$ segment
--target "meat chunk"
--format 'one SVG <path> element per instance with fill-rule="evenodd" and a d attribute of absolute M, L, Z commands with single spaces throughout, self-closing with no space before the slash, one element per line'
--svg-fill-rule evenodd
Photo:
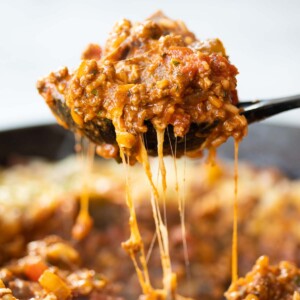
<path fill-rule="evenodd" d="M 268 257 L 263 256 L 258 259 L 251 272 L 248 273 L 244 278 L 240 278 L 237 282 L 233 283 L 225 294 L 227 300 L 240 300 L 244 299 L 251 300 L 297 300 L 300 296 L 300 270 L 292 263 L 285 261 L 280 262 L 279 264 L 274 266 L 270 265 Z"/>
<path fill-rule="evenodd" d="M 20 259 L 12 262 L 8 264 L 0 270 L 0 292 L 2 296 L 7 295 L 8 299 L 15 299 L 14 296 L 18 299 L 109 299 L 120 299 L 114 295 L 113 289 L 104 277 L 92 270 L 80 268 L 80 257 L 78 253 L 70 244 L 55 236 L 49 236 L 43 240 L 32 242 L 28 244 L 27 255 Z"/>

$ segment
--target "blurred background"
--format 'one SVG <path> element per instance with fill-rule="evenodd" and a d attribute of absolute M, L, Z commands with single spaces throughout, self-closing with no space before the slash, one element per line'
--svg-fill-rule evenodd
<path fill-rule="evenodd" d="M 137 0 L 133 1 L 115 0 L 108 1 L 92 0 L 25 0 L 0 0 L 0 131 L 10 128 L 55 122 L 50 112 L 35 89 L 37 79 L 65 65 L 72 69 L 79 64 L 82 50 L 91 42 L 103 45 L 114 23 L 124 17 L 134 21 L 142 20 L 159 9 L 164 11 L 169 17 L 185 21 L 190 30 L 196 33 L 199 39 L 218 37 L 223 41 L 231 60 L 239 68 L 238 85 L 240 100 L 250 100 L 296 94 L 300 94 L 300 0 L 294 0 L 251 0 L 216 0 L 212 1 L 192 0 L 177 1 L 167 0 Z M 273 118 L 267 122 L 300 126 L 300 109 Z"/>

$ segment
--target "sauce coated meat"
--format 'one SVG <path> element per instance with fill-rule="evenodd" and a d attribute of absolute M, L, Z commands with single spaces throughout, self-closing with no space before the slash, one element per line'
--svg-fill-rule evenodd
<path fill-rule="evenodd" d="M 70 127 L 70 122 L 59 112 L 58 105 L 62 105 L 69 110 L 74 128 L 98 143 L 98 154 L 107 157 L 118 157 L 120 146 L 127 156 L 136 157 L 139 137 L 149 131 L 149 123 L 157 132 L 171 126 L 174 137 L 182 138 L 186 135 L 192 124 L 217 124 L 201 148 L 215 148 L 224 142 L 231 136 L 239 140 L 246 134 L 247 126 L 246 118 L 240 115 L 237 107 L 236 76 L 239 72 L 229 61 L 221 41 L 217 39 L 202 41 L 197 40 L 181 21 L 174 21 L 166 17 L 161 13 L 157 13 L 145 21 L 134 24 L 126 20 L 117 23 L 110 34 L 103 51 L 96 45 L 90 45 L 83 54 L 83 60 L 74 73 L 70 74 L 67 68 L 51 74 L 38 82 L 38 89 L 62 125 Z M 106 128 L 113 126 L 116 135 L 113 140 L 105 136 Z M 191 155 L 198 155 L 199 149 L 194 148 Z"/>
<path fill-rule="evenodd" d="M 244 278 L 240 278 L 237 282 L 233 283 L 229 289 L 225 294 L 227 300 L 241 300 L 245 299 L 250 300 L 300 300 L 300 270 L 292 263 L 285 261 L 280 262 L 279 264 L 274 266 L 270 265 L 268 257 L 263 256 L 258 259 L 251 272 L 248 273 Z"/>
<path fill-rule="evenodd" d="M 113 286 L 110 286 L 102 276 L 94 271 L 84 268 L 80 268 L 81 259 L 79 254 L 70 244 L 55 236 L 49 236 L 43 240 L 32 242 L 28 244 L 26 256 L 18 260 L 13 261 L 0 269 L 0 296 L 2 300 L 33 299 L 57 300 L 76 299 L 121 299 L 114 295 Z"/>
<path fill-rule="evenodd" d="M 47 294 L 36 280 L 31 280 L 22 272 L 24 265 L 40 258 L 48 268 L 58 267 L 58 274 L 64 282 L 69 275 L 86 270 L 87 274 L 100 273 L 108 280 L 103 288 L 99 288 L 79 299 L 138 299 L 141 291 L 135 271 L 127 254 L 119 245 L 129 236 L 129 229 L 126 225 L 128 218 L 128 210 L 125 203 L 125 183 L 122 179 L 124 175 L 113 161 L 95 161 L 95 172 L 91 179 L 91 213 L 95 221 L 93 229 L 85 239 L 79 242 L 72 241 L 71 232 L 79 207 L 81 174 L 75 156 L 56 163 L 50 163 L 33 161 L 24 166 L 0 171 L 1 182 L 0 187 L 0 210 L 6 212 L 0 215 L 0 291 L 2 278 L 6 288 L 2 292 L 9 293 L 7 289 L 13 287 L 12 295 L 19 299 L 26 299 L 29 290 L 35 290 L 38 299 Z M 169 238 L 173 269 L 178 275 L 178 290 L 180 294 L 186 294 L 193 299 L 210 300 L 221 300 L 231 281 L 231 269 L 232 203 L 233 196 L 232 185 L 232 166 L 221 164 L 212 169 L 202 164 L 195 164 L 190 169 L 186 189 L 187 200 L 186 213 L 188 220 L 186 227 L 190 265 L 188 278 L 185 266 L 176 197 L 173 189 L 169 190 L 167 203 Z M 300 212 L 300 180 L 292 181 L 273 170 L 260 170 L 241 163 L 240 167 L 239 238 L 239 271 L 242 277 L 249 271 L 257 258 L 266 253 L 275 267 L 266 264 L 246 280 L 239 279 L 226 295 L 228 299 L 244 299 L 250 294 L 254 294 L 260 299 L 254 288 L 267 279 L 263 275 L 271 274 L 274 282 L 281 281 L 281 289 L 289 292 L 284 299 L 292 299 L 293 294 L 299 287 L 298 269 L 285 267 L 292 264 L 279 262 L 286 259 L 300 266 L 299 248 L 300 242 L 298 221 Z M 136 165 L 132 171 L 135 179 L 134 194 L 138 195 L 136 212 L 139 219 L 139 225 L 145 244 L 145 249 L 149 249 L 153 236 L 154 228 L 152 212 L 148 198 L 148 192 L 142 172 Z M 158 245 L 155 244 L 148 264 L 153 286 L 160 286 L 161 268 Z M 81 264 L 66 254 L 67 264 L 62 265 L 60 256 L 53 260 L 54 250 L 72 246 L 80 256 Z M 272 295 L 275 285 L 269 284 L 268 295 Z M 29 251 L 25 251 L 25 244 L 33 240 L 41 240 L 28 245 Z M 80 284 L 82 277 L 73 280 L 72 285 Z M 52 260 L 48 260 L 46 253 L 52 253 Z M 45 206 L 45 202 L 51 204 L 51 211 Z M 41 187 L 40 193 L 36 193 L 36 186 Z M 96 293 L 103 298 L 90 297 Z M 53 234 L 62 237 L 53 239 Z M 288 275 L 285 279 L 285 269 Z M 259 281 L 253 279 L 262 277 Z M 19 210 L 22 214 L 15 214 Z"/>

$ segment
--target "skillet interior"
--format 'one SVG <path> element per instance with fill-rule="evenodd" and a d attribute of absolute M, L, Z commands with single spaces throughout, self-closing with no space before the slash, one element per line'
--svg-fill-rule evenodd
<path fill-rule="evenodd" d="M 200 186 L 200 195 L 190 198 L 195 200 L 195 205 L 186 213 L 190 216 L 188 229 L 191 234 L 190 248 L 197 259 L 193 264 L 194 292 L 201 295 L 202 299 L 223 299 L 222 295 L 229 285 L 228 276 L 232 227 L 231 210 L 231 196 L 223 197 L 222 189 L 222 205 L 214 206 L 219 201 L 211 203 L 216 210 L 212 215 L 210 209 L 202 209 L 215 198 L 215 194 L 210 195 L 206 190 L 202 191 Z M 283 258 L 291 261 L 295 260 L 299 266 L 296 249 L 299 249 L 300 241 L 295 232 L 295 227 L 292 222 L 288 230 L 284 226 L 284 235 L 282 234 L 283 224 L 290 216 L 290 206 L 296 215 L 299 210 L 288 204 L 296 205 L 293 199 L 279 198 L 277 207 L 282 207 L 276 215 L 265 212 L 264 199 L 253 197 L 252 192 L 257 183 L 264 192 L 271 192 L 271 197 L 273 188 L 277 191 L 281 189 L 280 184 L 276 187 L 276 177 L 271 176 L 275 181 L 269 180 L 261 173 L 257 172 L 251 177 L 242 178 L 241 186 L 247 181 L 246 188 L 241 190 L 248 191 L 247 197 L 240 197 L 246 201 L 240 202 L 240 258 L 239 262 L 241 275 L 249 271 L 255 260 L 262 254 L 269 254 L 272 262 L 277 262 Z M 240 158 L 260 167 L 269 166 L 277 167 L 292 177 L 300 177 L 300 166 L 297 158 L 298 152 L 297 141 L 300 141 L 300 129 L 262 124 L 257 124 L 250 127 L 249 135 L 241 145 Z M 26 157 L 38 156 L 54 161 L 62 159 L 72 153 L 74 148 L 74 138 L 72 134 L 56 125 L 43 126 L 14 130 L 0 133 L 0 156 L 1 164 L 8 166 L 17 162 L 27 161 Z M 95 267 L 94 259 L 89 262 L 88 257 L 94 258 L 100 249 L 110 251 L 115 248 L 117 260 L 124 259 L 124 272 L 120 272 L 119 265 L 117 273 L 128 277 L 128 274 L 134 274 L 130 261 L 122 250 L 120 255 L 118 251 L 120 243 L 129 235 L 125 232 L 119 232 L 119 235 L 114 235 L 113 244 L 102 248 L 95 242 L 93 233 L 80 247 L 82 253 L 86 253 L 89 245 L 97 245 L 94 252 L 86 258 L 85 265 Z M 112 227 L 104 223 L 98 224 L 98 220 L 103 221 L 108 209 L 113 207 L 113 212 L 119 204 L 97 199 L 91 202 L 91 210 L 96 229 L 100 228 L 100 231 L 95 230 L 96 236 L 107 229 L 107 237 Z M 176 229 L 171 240 L 172 257 L 180 262 L 182 258 L 181 244 L 176 243 Z M 232 160 L 233 144 L 231 140 L 220 149 L 219 158 Z M 140 213 L 150 211 L 149 207 L 140 206 L 138 214 L 141 218 L 141 223 L 145 225 L 143 230 L 153 232 L 146 226 L 153 224 L 148 222 L 147 215 Z M 137 282 L 128 280 L 133 288 L 123 290 L 122 295 L 127 299 L 134 299 L 129 291 L 138 291 Z M 197 250 L 205 246 L 211 260 L 206 261 L 206 255 L 199 256 Z M 277 248 L 278 240 L 282 241 L 283 235 L 285 241 L 292 240 L 292 245 L 285 242 L 286 246 Z M 110 218 L 110 224 L 115 224 L 116 219 L 120 220 L 120 209 L 115 218 Z M 264 230 L 259 233 L 250 231 L 258 226 L 263 226 Z M 155 256 L 153 254 L 153 272 L 157 271 Z M 109 264 L 108 268 L 105 272 L 117 269 Z M 57 220 L 64 220 L 59 213 L 54 221 Z M 276 227 L 271 220 L 280 220 Z M 173 215 L 177 215 L 177 205 L 173 210 Z M 102 259 L 98 269 L 103 271 Z M 76 215 L 77 208 L 75 205 L 72 214 Z M 179 223 L 178 219 L 172 219 L 175 225 Z M 230 177 L 230 190 L 232 190 L 232 178 Z M 247 188 L 252 178 L 254 183 Z M 184 292 L 186 287 L 182 284 L 181 288 Z M 35 239 L 30 232 L 30 240 Z M 264 212 L 261 216 L 256 210 Z M 125 215 L 122 224 L 127 221 Z M 198 278 L 203 278 L 200 285 Z M 119 229 L 123 226 L 116 226 L 115 229 Z M 199 185 L 198 180 L 194 187 Z M 209 225 L 209 231 L 205 225 Z M 69 226 L 67 232 L 71 232 Z M 195 174 L 190 177 L 196 178 Z M 119 236 L 119 240 L 114 237 Z M 177 252 L 179 256 L 175 258 Z"/>

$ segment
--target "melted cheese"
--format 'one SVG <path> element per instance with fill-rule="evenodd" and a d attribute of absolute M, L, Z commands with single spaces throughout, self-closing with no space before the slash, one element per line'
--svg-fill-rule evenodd
<path fill-rule="evenodd" d="M 162 196 L 164 207 L 164 222 L 160 213 L 159 201 L 160 198 L 157 186 L 154 184 L 147 152 L 141 135 L 139 139 L 137 159 L 142 165 L 151 188 L 151 204 L 156 230 L 153 240 L 150 246 L 149 253 L 150 253 L 154 245 L 156 238 L 158 242 L 163 273 L 162 283 L 163 289 L 154 289 L 151 284 L 145 252 L 145 247 L 139 229 L 133 200 L 131 190 L 131 184 L 129 170 L 129 160 L 120 146 L 120 154 L 124 167 L 126 179 L 126 202 L 129 209 L 130 219 L 129 217 L 130 236 L 128 240 L 122 243 L 122 247 L 127 251 L 134 265 L 144 297 L 143 299 L 151 300 L 164 299 L 178 299 L 179 296 L 176 294 L 177 284 L 176 274 L 172 272 L 171 262 L 169 250 L 169 245 L 168 232 L 166 224 L 166 203 L 167 175 L 163 155 L 164 130 L 157 130 L 157 139 L 158 143 L 157 147 L 159 166 L 159 172 L 161 176 Z M 76 145 L 77 151 L 83 165 L 83 183 L 80 204 L 80 211 L 72 232 L 74 238 L 80 240 L 86 236 L 92 226 L 92 222 L 88 211 L 89 203 L 89 185 L 90 177 L 95 151 L 95 146 L 90 142 L 81 139 Z M 234 185 L 233 226 L 232 249 L 232 282 L 236 281 L 238 277 L 238 248 L 237 244 L 238 238 L 238 201 L 237 197 L 238 187 L 238 141 L 235 141 Z M 175 148 L 173 154 L 175 177 L 176 182 L 175 189 L 177 195 L 178 207 L 180 217 L 184 254 L 187 276 L 189 276 L 189 263 L 186 238 L 185 217 L 185 185 L 186 163 L 184 159 L 183 184 L 183 191 L 181 195 L 179 182 Z M 215 151 L 210 151 L 209 160 L 211 163 L 214 161 Z"/>
<path fill-rule="evenodd" d="M 143 167 L 148 180 L 151 187 L 151 203 L 156 230 L 160 253 L 161 262 L 163 271 L 163 291 L 165 294 L 166 299 L 175 299 L 176 295 L 177 281 L 176 274 L 172 272 L 170 256 L 169 251 L 169 244 L 167 227 L 165 225 L 162 219 L 159 207 L 159 194 L 157 189 L 153 182 L 151 169 L 149 164 L 148 155 L 143 141 L 140 135 L 139 142 L 139 151 L 137 156 L 137 160 L 141 163 Z"/>
<path fill-rule="evenodd" d="M 166 176 L 166 170 L 163 157 L 163 152 L 164 136 L 165 130 L 157 130 L 157 148 L 159 164 L 159 169 L 161 176 L 161 182 L 163 193 L 162 200 L 163 198 L 164 217 L 164 221 L 167 226 L 167 222 L 166 203 L 166 191 L 167 187 Z"/>
<path fill-rule="evenodd" d="M 135 209 L 131 193 L 131 187 L 129 173 L 128 168 L 128 164 L 125 157 L 124 152 L 120 148 L 120 153 L 125 171 L 126 181 L 126 202 L 129 209 L 130 217 L 129 221 L 130 233 L 130 238 L 126 242 L 122 243 L 122 247 L 128 252 L 133 262 L 144 295 L 149 295 L 153 294 L 153 289 L 151 285 L 150 280 L 145 253 L 144 246 L 138 226 Z"/>
<path fill-rule="evenodd" d="M 75 148 L 81 162 L 83 170 L 82 175 L 83 173 L 83 179 L 81 196 L 80 201 L 80 210 L 74 226 L 72 230 L 72 235 L 74 239 L 78 240 L 82 240 L 89 232 L 93 224 L 92 219 L 89 214 L 89 188 L 90 176 L 92 169 L 94 159 L 95 151 L 95 145 L 91 142 L 83 138 L 79 140 L 77 136 L 76 140 L 77 142 Z"/>
<path fill-rule="evenodd" d="M 183 194 L 181 195 L 180 193 L 178 175 L 178 171 L 176 159 L 176 150 L 177 140 L 175 146 L 175 150 L 173 153 L 173 149 L 171 149 L 174 163 L 175 179 L 175 189 L 178 206 L 180 217 L 181 228 L 183 244 L 183 248 L 185 264 L 187 277 L 189 277 L 189 263 L 187 243 L 186 239 L 185 216 L 185 174 L 186 162 L 184 159 L 184 164 L 183 189 Z M 163 156 L 164 130 L 157 130 L 157 148 L 159 164 L 159 169 L 161 176 L 161 182 L 163 194 L 164 218 L 165 226 L 163 226 L 163 230 L 167 231 L 167 225 L 166 208 L 166 191 L 167 187 L 166 172 Z M 176 280 L 175 274 L 173 274 L 171 268 L 169 270 L 165 270 L 165 274 Z M 174 290 L 171 292 L 175 295 L 176 282 L 175 281 L 171 287 Z M 167 240 L 163 241 L 168 243 L 168 233 L 166 231 L 165 235 Z M 165 277 L 163 281 L 166 283 L 168 279 Z M 168 250 L 168 244 L 164 247 Z M 170 282 L 169 284 L 169 290 L 170 288 Z M 162 263 L 163 265 L 163 258 Z M 171 262 L 168 263 L 171 264 Z"/>
<path fill-rule="evenodd" d="M 239 145 L 238 141 L 235 140 L 234 147 L 234 194 L 233 215 L 233 226 L 232 247 L 232 282 L 235 282 L 238 278 L 238 153 Z"/>
<path fill-rule="evenodd" d="M 178 205 L 178 209 L 180 218 L 181 233 L 182 237 L 183 248 L 183 252 L 184 258 L 187 277 L 189 280 L 190 274 L 189 263 L 188 250 L 186 237 L 185 216 L 185 183 L 186 177 L 185 179 L 186 171 L 186 156 L 184 156 L 183 182 L 182 186 L 180 186 L 184 189 L 182 191 L 182 195 L 181 193 L 179 185 L 178 170 L 176 154 L 177 150 L 177 138 L 175 144 L 175 149 L 171 151 L 173 157 L 173 161 L 175 176 L 175 191 Z M 185 143 L 186 145 L 186 141 L 185 139 Z"/>
<path fill-rule="evenodd" d="M 0 288 L 5 288 L 5 286 L 2 280 L 0 278 Z"/>
<path fill-rule="evenodd" d="M 127 241 L 122 243 L 122 247 L 127 251 L 134 265 L 143 294 L 147 300 L 166 299 L 177 299 L 176 291 L 177 287 L 177 281 L 176 274 L 172 272 L 171 262 L 169 250 L 169 246 L 168 231 L 166 225 L 166 191 L 167 187 L 166 172 L 163 156 L 164 130 L 157 130 L 159 172 L 161 176 L 162 196 L 164 208 L 164 222 L 162 218 L 159 206 L 159 192 L 153 181 L 152 174 L 146 149 L 141 135 L 139 139 L 139 148 L 137 159 L 142 165 L 151 188 L 151 205 L 156 228 L 156 232 L 150 247 L 149 254 L 157 238 L 158 242 L 163 273 L 162 283 L 164 288 L 161 290 L 154 289 L 151 284 L 147 263 L 144 244 L 139 229 L 134 204 L 132 197 L 130 177 L 128 168 L 129 164 L 121 146 L 120 153 L 125 171 L 126 181 L 126 202 L 129 209 L 130 217 L 129 222 L 130 232 L 130 236 Z M 92 225 L 92 221 L 90 217 L 88 209 L 89 205 L 89 186 L 90 176 L 94 158 L 95 148 L 94 144 L 82 139 L 76 145 L 77 151 L 83 166 L 83 183 L 80 204 L 80 211 L 73 229 L 72 234 L 75 239 L 80 240 L 86 236 Z M 233 223 L 232 252 L 232 282 L 236 281 L 238 277 L 238 248 L 237 244 L 238 240 L 238 200 L 237 196 L 238 190 L 238 148 L 239 144 L 235 140 L 234 188 Z M 180 217 L 183 242 L 184 256 L 187 275 L 189 274 L 189 263 L 186 238 L 185 217 L 185 193 L 184 191 L 186 167 L 186 163 L 184 160 L 183 189 L 183 194 L 180 193 L 177 163 L 176 158 L 176 147 L 173 154 L 175 177 L 176 182 L 175 187 L 177 198 Z M 210 151 L 209 160 L 212 163 L 215 157 L 215 151 Z"/>
<path fill-rule="evenodd" d="M 183 244 L 183 250 L 185 265 L 187 277 L 188 281 L 189 281 L 191 275 L 190 272 L 190 265 L 188 252 L 188 248 L 186 236 L 185 217 L 185 201 L 186 197 L 185 195 L 186 175 L 186 156 L 184 157 L 183 176 L 182 193 L 181 197 L 178 201 L 178 206 L 179 208 L 181 228 Z"/>

